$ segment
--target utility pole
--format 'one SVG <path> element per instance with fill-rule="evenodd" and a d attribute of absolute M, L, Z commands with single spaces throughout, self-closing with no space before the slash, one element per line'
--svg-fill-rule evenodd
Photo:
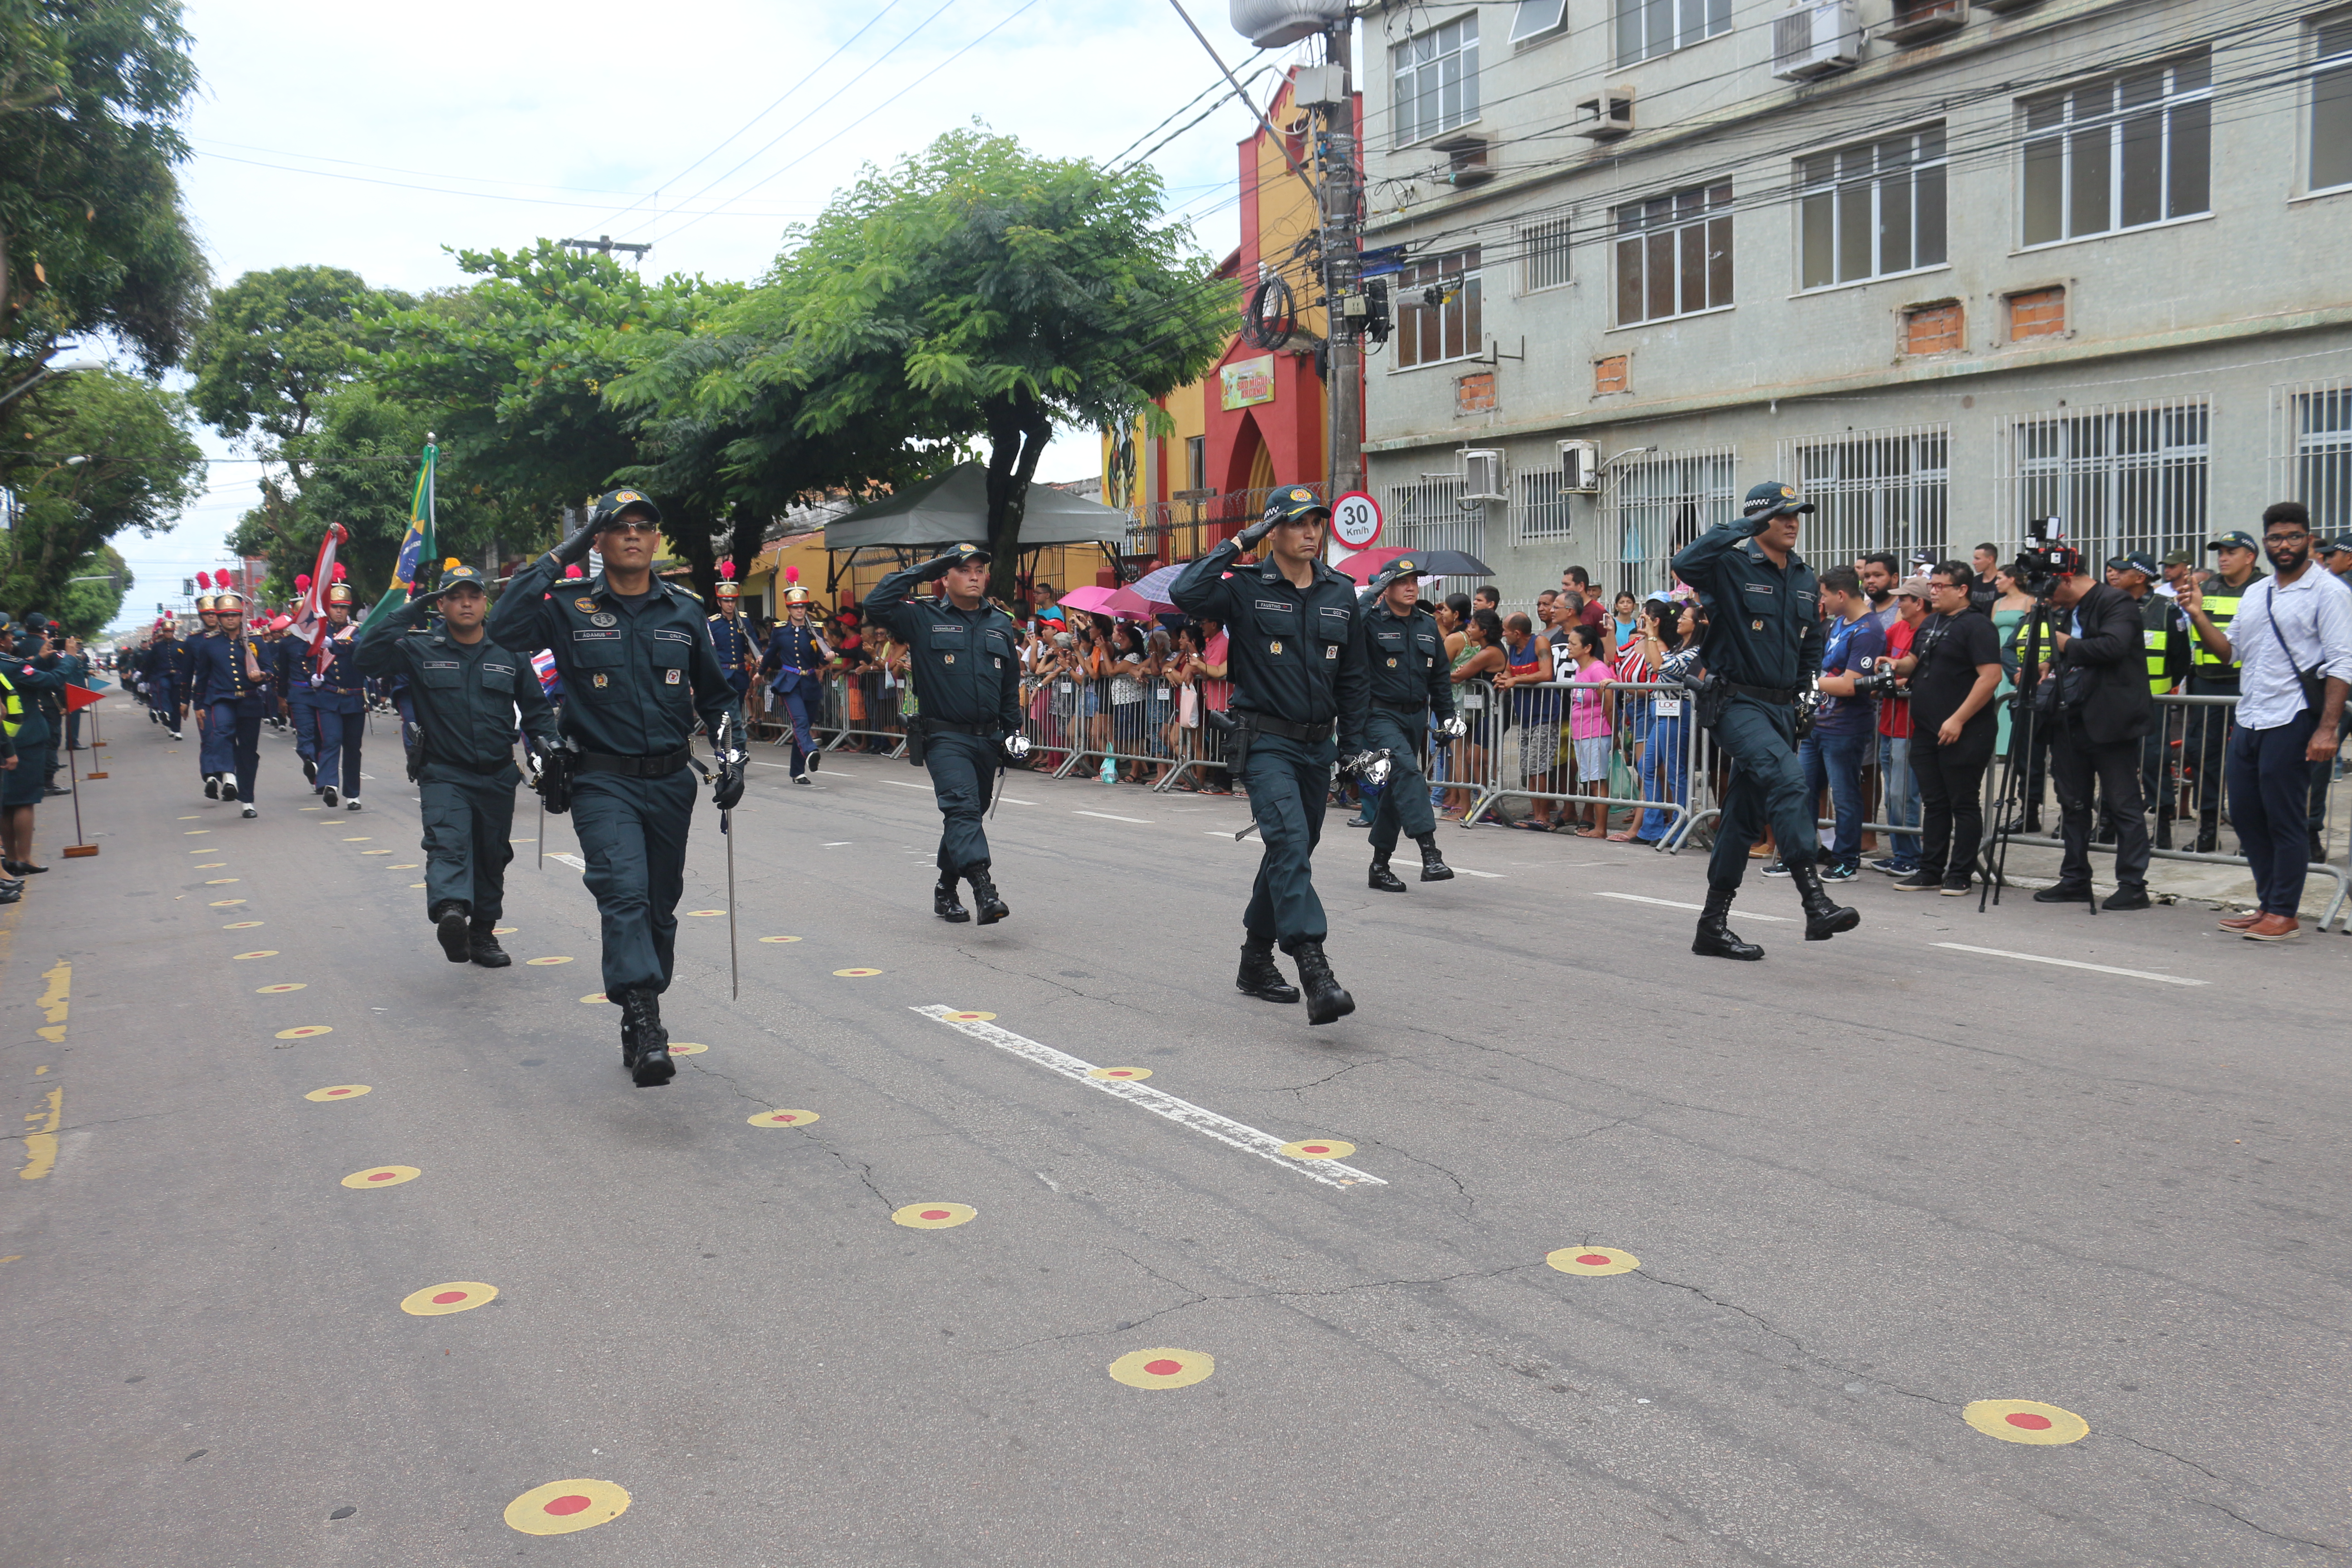
<path fill-rule="evenodd" d="M 1320 244 L 1326 306 L 1328 474 L 1327 505 L 1362 484 L 1362 347 L 1367 309 L 1360 280 L 1360 211 L 1357 133 L 1352 89 L 1352 17 L 1341 16 L 1325 31 L 1326 73 L 1337 80 L 1318 96 L 1329 100 L 1316 105 Z"/>
<path fill-rule="evenodd" d="M 607 235 L 594 239 L 569 239 L 559 242 L 563 247 L 576 249 L 584 254 L 593 251 L 609 254 L 614 252 L 626 252 L 637 262 L 651 247 L 649 243 L 615 242 Z"/>

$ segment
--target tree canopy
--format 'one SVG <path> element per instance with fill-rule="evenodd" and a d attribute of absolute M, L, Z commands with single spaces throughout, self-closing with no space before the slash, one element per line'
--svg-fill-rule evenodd
<path fill-rule="evenodd" d="M 205 321 L 194 336 L 187 364 L 194 378 L 188 398 L 198 416 L 229 437 L 246 437 L 265 456 L 281 455 L 286 445 L 313 430 L 326 395 L 352 378 L 361 353 L 382 343 L 384 334 L 380 317 L 415 303 L 406 294 L 372 289 L 357 273 L 331 267 L 299 266 L 247 273 L 232 285 L 213 291 Z"/>
<path fill-rule="evenodd" d="M 87 572 L 87 562 L 125 528 L 148 535 L 169 528 L 177 514 L 203 493 L 205 466 L 189 430 L 184 401 L 142 378 L 109 372 L 88 372 L 57 379 L 17 400 L 23 438 L 16 493 L 21 507 L 16 528 L 0 538 L 0 603 L 20 609 L 53 609 L 64 601 L 67 579 Z"/>

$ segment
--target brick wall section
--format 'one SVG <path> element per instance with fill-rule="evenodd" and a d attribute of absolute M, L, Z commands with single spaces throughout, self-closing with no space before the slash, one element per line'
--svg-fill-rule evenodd
<path fill-rule="evenodd" d="M 1463 375 L 1455 381 L 1455 414 L 1467 415 L 1489 412 L 1496 408 L 1496 382 L 1495 374 L 1491 371 Z"/>
<path fill-rule="evenodd" d="M 1595 384 L 1594 396 L 1624 393 L 1630 390 L 1630 369 L 1629 355 L 1615 355 L 1594 362 Z"/>
<path fill-rule="evenodd" d="M 2013 294 L 2008 300 L 2010 313 L 2010 339 L 2015 341 L 2063 334 L 2066 329 L 2066 291 L 2063 286 Z"/>
<path fill-rule="evenodd" d="M 1964 307 L 1955 300 L 1916 307 L 1906 310 L 1903 317 L 1903 353 L 1912 356 L 1959 352 L 1966 346 Z"/>

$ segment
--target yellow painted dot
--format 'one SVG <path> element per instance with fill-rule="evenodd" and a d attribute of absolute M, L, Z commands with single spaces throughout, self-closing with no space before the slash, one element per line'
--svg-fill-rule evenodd
<path fill-rule="evenodd" d="M 209 833 L 212 830 L 184 830 L 184 836 L 198 836 Z"/>
<path fill-rule="evenodd" d="M 673 1041 L 668 1047 L 669 1053 L 674 1056 L 699 1054 L 707 1052 L 709 1048 L 707 1045 L 698 1043 L 685 1043 Z"/>
<path fill-rule="evenodd" d="M 881 970 L 871 968 L 844 968 L 833 972 L 836 977 L 868 977 L 881 974 Z"/>
<path fill-rule="evenodd" d="M 494 928 L 493 934 L 504 936 L 502 935 L 515 934 L 519 928 L 509 926 L 502 926 Z"/>
<path fill-rule="evenodd" d="M 299 810 L 302 812 L 310 812 L 321 810 L 321 806 L 315 805 L 311 805 L 299 807 Z"/>
<path fill-rule="evenodd" d="M 233 955 L 234 959 L 239 961 L 257 959 L 279 955 L 278 950 L 257 950 Z M 251 924 L 257 924 L 260 922 L 245 922 Z"/>
<path fill-rule="evenodd" d="M 181 816 L 175 819 L 179 820 L 197 820 L 201 817 L 196 815 Z"/>
<path fill-rule="evenodd" d="M 759 938 L 760 942 L 767 944 L 780 944 L 796 942 L 804 939 L 795 935 L 776 935 Z"/>
<path fill-rule="evenodd" d="M 239 906 L 247 901 L 242 899 L 230 899 L 212 901 L 208 907 L 220 908 L 227 908 Z"/>
<path fill-rule="evenodd" d="M 724 909 L 707 909 L 687 911 L 690 916 L 698 917 L 724 916 L 727 912 Z"/>
<path fill-rule="evenodd" d="M 345 842 L 372 842 L 372 836 L 352 836 L 345 838 Z"/>
<path fill-rule="evenodd" d="M 562 964 L 572 962 L 572 958 L 567 956 L 544 956 L 525 961 L 529 966 L 550 966 Z"/>
<path fill-rule="evenodd" d="M 364 856 L 387 856 L 394 852 L 389 850 L 369 850 L 361 852 Z"/>
<path fill-rule="evenodd" d="M 225 851 L 215 850 L 208 847 L 201 847 L 185 851 L 192 854 L 225 853 Z"/>
<path fill-rule="evenodd" d="M 1344 1141 L 1325 1138 L 1302 1140 L 1284 1144 L 1279 1152 L 1293 1158 L 1311 1160 L 1341 1159 L 1355 1152 L 1355 1145 Z"/>
<path fill-rule="evenodd" d="M 210 886 L 227 885 L 236 883 L 241 880 L 240 879 L 211 879 L 206 880 L 205 885 Z"/>
<path fill-rule="evenodd" d="M 281 983 L 257 988 L 257 994 L 268 994 L 290 993 L 307 988 L 306 983 Z"/>
<path fill-rule="evenodd" d="M 241 930 L 257 928 L 266 923 L 258 921 L 243 921 L 224 925 L 223 930 Z"/>
<path fill-rule="evenodd" d="M 420 890 L 425 889 L 428 884 L 424 883 L 409 884 L 410 889 Z"/>
<path fill-rule="evenodd" d="M 2071 1444 L 2089 1435 L 2090 1428 L 2084 1416 L 2053 1405 L 2030 1400 L 1991 1399 L 1970 1402 L 1962 1411 L 1962 1418 L 1977 1431 L 2007 1442 L 2042 1446 Z"/>
<path fill-rule="evenodd" d="M 201 869 L 218 868 L 226 868 L 226 862 L 213 862 L 211 863 L 199 863 L 192 868 Z"/>
<path fill-rule="evenodd" d="M 946 1021 L 959 1022 L 992 1021 L 997 1016 L 991 1012 L 978 1011 L 961 1011 L 947 1014 L 942 1016 Z"/>
<path fill-rule="evenodd" d="M 0 1264 L 10 1263 L 21 1260 L 25 1255 L 8 1255 L 0 1258 Z"/>
<path fill-rule="evenodd" d="M 1097 1068 L 1089 1070 L 1087 1077 L 1104 1080 L 1129 1081 L 1148 1079 L 1153 1075 L 1150 1069 L 1120 1067 L 1117 1068 Z"/>
<path fill-rule="evenodd" d="M 317 1102 L 329 1102 L 362 1096 L 371 1092 L 371 1086 L 352 1084 L 331 1086 L 309 1092 L 304 1097 L 307 1100 Z"/>
<path fill-rule="evenodd" d="M 1549 1267 L 1566 1274 L 1591 1277 L 1616 1275 L 1633 1271 L 1640 1267 L 1639 1258 L 1619 1248 L 1595 1246 L 1577 1246 L 1556 1249 L 1547 1254 L 1545 1260 Z"/>
<path fill-rule="evenodd" d="M 415 1179 L 422 1173 L 418 1168 L 401 1165 L 387 1165 L 364 1169 L 341 1178 L 341 1185 L 356 1190 L 370 1190 L 376 1187 L 397 1185 Z"/>
<path fill-rule="evenodd" d="M 410 1294 L 400 1302 L 402 1311 L 419 1316 L 446 1315 L 481 1306 L 499 1296 L 498 1288 L 482 1282 L 457 1281 L 428 1287 Z"/>
<path fill-rule="evenodd" d="M 518 843 L 536 842 L 536 839 L 531 837 L 516 837 L 509 840 L 510 843 Z"/>
<path fill-rule="evenodd" d="M 599 992 L 582 996 L 579 1000 L 583 1004 L 604 1004 L 608 999 L 604 992 Z"/>
<path fill-rule="evenodd" d="M 1214 1358 L 1205 1353 L 1172 1348 L 1156 1348 L 1130 1352 L 1118 1358 L 1107 1368 L 1111 1377 L 1126 1385 L 1145 1389 L 1173 1389 L 1206 1380 L 1214 1371 Z"/>
<path fill-rule="evenodd" d="M 909 1228 L 940 1229 L 960 1226 L 976 1217 L 977 1210 L 961 1203 L 930 1202 L 908 1205 L 895 1211 L 891 1216 L 894 1223 Z"/>
<path fill-rule="evenodd" d="M 544 1484 L 522 1494 L 509 1504 L 503 1516 L 507 1524 L 520 1532 L 537 1535 L 563 1535 L 611 1521 L 627 1510 L 631 1494 L 614 1483 L 590 1479 L 568 1479 Z"/>
<path fill-rule="evenodd" d="M 798 1127 L 809 1125 L 822 1119 L 818 1113 L 800 1109 L 782 1109 L 755 1114 L 747 1120 L 751 1125 L 764 1127 Z"/>
<path fill-rule="evenodd" d="M 281 1039 L 300 1039 L 319 1037 L 332 1032 L 331 1026 L 303 1026 L 278 1032 L 275 1037 Z"/>
<path fill-rule="evenodd" d="M 394 865 L 387 868 L 397 869 L 408 869 L 418 868 L 421 863 L 402 863 Z"/>

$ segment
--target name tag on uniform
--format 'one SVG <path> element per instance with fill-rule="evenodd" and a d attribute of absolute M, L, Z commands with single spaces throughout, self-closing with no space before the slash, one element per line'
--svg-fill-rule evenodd
<path fill-rule="evenodd" d="M 459 662 L 452 660 L 428 660 L 424 663 L 423 668 L 426 669 L 457 669 L 460 668 Z"/>
<path fill-rule="evenodd" d="M 1349 616 L 1349 612 L 1343 607 L 1327 606 L 1320 609 L 1319 613 L 1324 616 L 1336 618 L 1344 622 Z"/>
<path fill-rule="evenodd" d="M 516 672 L 514 667 L 485 662 L 482 668 L 487 673 L 500 673 L 511 676 Z"/>
<path fill-rule="evenodd" d="M 576 642 L 619 640 L 621 634 L 617 629 L 586 629 L 575 628 L 572 634 Z"/>
<path fill-rule="evenodd" d="M 677 630 L 657 629 L 650 633 L 654 639 L 690 644 L 695 640 L 690 634 Z"/>
<path fill-rule="evenodd" d="M 1765 583 L 1749 583 L 1743 585 L 1743 592 L 1750 595 L 1770 596 L 1775 593 L 1774 585 Z"/>
<path fill-rule="evenodd" d="M 1289 603 L 1258 600 L 1255 604 L 1255 609 L 1283 612 L 1291 612 L 1295 607 Z"/>

